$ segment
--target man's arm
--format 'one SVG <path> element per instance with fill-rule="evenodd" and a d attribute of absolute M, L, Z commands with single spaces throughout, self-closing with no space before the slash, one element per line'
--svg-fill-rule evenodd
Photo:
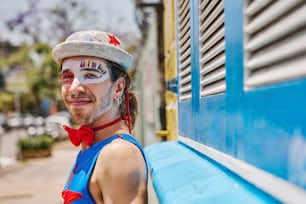
<path fill-rule="evenodd" d="M 146 167 L 144 159 L 138 147 L 130 142 L 120 139 L 116 139 L 106 146 L 104 148 L 101 152 L 99 156 L 91 179 L 94 180 L 102 195 L 103 203 L 106 204 L 116 203 L 117 204 L 125 204 L 129 203 L 134 204 L 142 204 L 147 203 L 147 196 Z"/>

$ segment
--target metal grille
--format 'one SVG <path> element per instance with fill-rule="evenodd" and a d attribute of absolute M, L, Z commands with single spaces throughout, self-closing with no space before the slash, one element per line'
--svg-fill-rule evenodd
<path fill-rule="evenodd" d="M 250 88 L 262 85 L 306 76 L 306 7 L 305 0 L 284 0 L 280 1 L 268 0 L 246 0 L 244 11 L 245 17 L 245 23 L 244 27 L 245 33 L 245 57 L 244 61 L 245 65 L 245 84 L 246 88 Z"/>
<path fill-rule="evenodd" d="M 200 47 L 200 65 L 201 83 L 200 81 L 201 89 L 201 96 L 205 96 L 225 92 L 226 87 L 225 78 L 226 71 L 225 68 L 225 42 L 224 11 L 224 4 L 223 0 L 218 1 L 216 0 L 212 1 L 208 0 L 200 0 L 199 3 L 199 21 L 200 25 L 199 29 Z"/>
<path fill-rule="evenodd" d="M 191 97 L 191 62 L 190 29 L 190 0 L 179 0 L 178 3 L 178 24 L 179 31 L 178 35 L 179 41 L 178 51 L 179 57 L 179 72 L 180 100 L 184 100 L 192 98 Z"/>

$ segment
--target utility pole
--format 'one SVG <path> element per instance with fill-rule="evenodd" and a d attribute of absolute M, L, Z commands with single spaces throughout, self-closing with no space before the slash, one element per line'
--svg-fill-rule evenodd
<path fill-rule="evenodd" d="M 164 15 L 163 13 L 164 9 L 163 4 L 162 2 L 154 3 L 142 3 L 142 1 L 141 0 L 137 0 L 137 7 L 141 9 L 149 8 L 153 8 L 155 10 L 156 16 L 158 35 L 157 34 L 158 55 L 158 61 L 159 67 L 158 65 L 160 75 L 160 79 L 161 89 L 159 94 L 160 98 L 160 105 L 159 112 L 160 116 L 161 128 L 162 130 L 166 130 L 166 112 L 165 107 L 166 109 L 165 95 L 166 85 L 164 80 L 165 74 L 164 57 L 165 59 L 164 52 L 164 29 L 163 25 Z"/>

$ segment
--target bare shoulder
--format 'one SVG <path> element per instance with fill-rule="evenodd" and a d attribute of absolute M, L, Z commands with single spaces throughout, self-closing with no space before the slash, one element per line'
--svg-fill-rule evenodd
<path fill-rule="evenodd" d="M 125 174 L 128 174 L 137 170 L 142 173 L 146 172 L 146 168 L 145 161 L 142 154 L 140 150 L 136 145 L 131 142 L 124 139 L 119 138 L 114 140 L 110 143 L 105 146 L 100 153 L 97 160 L 95 170 L 100 171 L 99 176 L 112 174 L 111 175 L 115 176 L 125 176 Z"/>
<path fill-rule="evenodd" d="M 111 161 L 112 165 L 117 161 L 118 163 L 119 161 L 122 166 L 127 160 L 130 162 L 143 163 L 144 159 L 140 150 L 136 145 L 131 142 L 127 141 L 128 140 L 118 138 L 114 140 L 110 143 L 104 147 L 99 156 L 103 161 L 104 165 Z M 120 162 L 125 162 L 123 163 Z"/>
<path fill-rule="evenodd" d="M 97 183 L 103 195 L 103 200 L 111 200 L 115 203 L 143 203 L 146 199 L 146 166 L 145 161 L 141 152 L 139 148 L 134 144 L 130 142 L 123 139 L 115 139 L 110 143 L 103 148 L 98 158 L 92 177 Z"/>

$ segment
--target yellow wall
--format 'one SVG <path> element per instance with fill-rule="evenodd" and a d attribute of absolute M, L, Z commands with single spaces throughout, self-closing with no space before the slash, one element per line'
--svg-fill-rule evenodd
<path fill-rule="evenodd" d="M 176 49 L 175 26 L 175 0 L 163 0 L 164 8 L 164 51 L 165 59 L 164 63 L 165 67 L 165 82 L 170 81 L 175 79 L 177 75 L 176 68 Z M 167 140 L 177 140 L 177 97 L 175 93 L 170 91 L 166 91 L 165 95 L 166 105 L 166 119 L 167 129 L 164 133 Z"/>

